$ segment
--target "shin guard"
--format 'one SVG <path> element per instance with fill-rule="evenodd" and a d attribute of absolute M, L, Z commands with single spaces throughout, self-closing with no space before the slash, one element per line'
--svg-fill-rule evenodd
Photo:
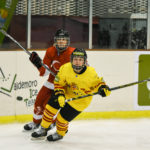
<path fill-rule="evenodd" d="M 64 119 L 61 115 L 60 112 L 57 117 L 56 125 L 57 131 L 58 134 L 62 136 L 64 136 L 66 133 L 68 129 L 68 126 L 69 122 Z"/>
<path fill-rule="evenodd" d="M 54 108 L 47 104 L 44 111 L 42 120 L 41 125 L 42 127 L 47 128 L 53 123 L 53 118 L 56 114 L 58 110 Z"/>

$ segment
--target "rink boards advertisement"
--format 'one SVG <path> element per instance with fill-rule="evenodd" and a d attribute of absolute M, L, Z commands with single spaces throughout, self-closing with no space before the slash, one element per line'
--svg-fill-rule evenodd
<path fill-rule="evenodd" d="M 150 62 L 150 53 L 148 52 L 138 52 L 136 55 L 136 59 L 138 62 L 138 64 L 136 64 L 136 78 L 139 80 L 146 79 L 150 79 L 150 68 L 149 70 Z M 150 110 L 150 82 L 147 82 L 143 84 L 139 84 L 139 86 L 137 88 L 138 93 L 135 96 L 135 103 L 137 100 L 136 107 L 138 109 L 143 110 L 147 109 L 145 110 Z"/>
<path fill-rule="evenodd" d="M 48 76 L 40 77 L 38 71 L 29 60 L 28 56 L 25 52 L 21 51 L 0 51 L 0 104 L 0 117 L 7 116 L 31 115 L 33 111 L 33 106 L 37 95 L 40 89 L 46 80 L 47 80 Z M 103 77 L 105 81 L 109 86 L 110 88 L 133 82 L 144 79 L 150 77 L 150 72 L 147 67 L 150 65 L 150 52 L 120 51 L 87 51 L 88 57 L 88 61 L 89 65 L 93 66 L 98 74 L 98 75 Z M 97 95 L 94 96 L 91 105 L 83 112 L 94 114 L 98 117 L 97 113 L 100 112 L 102 117 L 104 113 L 116 114 L 116 112 L 131 112 L 139 110 L 150 110 L 150 87 L 149 83 L 144 83 L 142 84 L 128 87 L 112 91 L 109 97 L 102 98 L 101 96 Z M 37 51 L 42 59 L 46 51 Z"/>
<path fill-rule="evenodd" d="M 4 109 L 0 113 L 1 116 L 8 115 L 27 114 L 32 113 L 32 111 L 31 107 L 33 107 L 35 99 L 39 90 L 42 85 L 44 81 L 44 77 L 39 77 L 39 73 L 37 69 L 33 66 L 29 60 L 29 56 L 20 51 L 20 52 L 13 51 L 15 52 L 0 52 L 0 95 L 1 99 L 0 100 L 2 105 L 0 105 L 0 110 Z"/>
<path fill-rule="evenodd" d="M 6 30 L 8 29 L 9 25 L 15 10 L 18 0 L 0 0 L 0 28 L 2 28 Z M 3 42 L 4 36 L 1 32 L 0 35 L 0 44 Z"/>

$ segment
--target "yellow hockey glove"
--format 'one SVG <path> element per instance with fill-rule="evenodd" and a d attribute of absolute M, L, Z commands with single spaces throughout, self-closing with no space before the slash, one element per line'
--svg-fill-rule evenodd
<path fill-rule="evenodd" d="M 101 85 L 98 90 L 98 93 L 103 97 L 109 96 L 111 92 L 108 86 L 106 85 Z"/>
<path fill-rule="evenodd" d="M 65 103 L 65 97 L 61 95 L 58 97 L 58 102 L 60 106 L 60 107 L 64 107 Z"/>

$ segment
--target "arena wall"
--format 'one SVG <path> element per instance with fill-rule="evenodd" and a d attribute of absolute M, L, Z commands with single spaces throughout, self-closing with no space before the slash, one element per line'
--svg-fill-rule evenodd
<path fill-rule="evenodd" d="M 40 88 L 47 79 L 47 77 L 40 77 L 38 71 L 31 63 L 28 56 L 25 52 L 21 51 L 0 51 L 0 123 L 4 123 L 16 121 L 27 121 L 32 119 L 33 105 L 37 94 Z M 141 51 L 96 51 L 87 51 L 88 57 L 88 63 L 95 68 L 99 76 L 103 76 L 105 81 L 110 87 L 114 87 L 133 82 L 139 80 L 139 63 L 141 63 L 138 56 L 143 55 L 150 56 L 150 51 Z M 121 118 L 138 117 L 150 117 L 150 106 L 148 101 L 146 104 L 140 105 L 138 103 L 139 100 L 138 95 L 138 85 L 127 87 L 122 89 L 114 90 L 109 97 L 103 98 L 98 95 L 94 96 L 91 105 L 77 118 L 80 119 L 105 118 L 110 118 L 117 117 Z M 43 58 L 45 51 L 40 50 L 42 51 L 38 51 L 38 54 Z M 143 83 L 141 86 L 149 91 L 147 87 L 147 83 Z M 147 74 L 144 71 L 143 74 Z"/>

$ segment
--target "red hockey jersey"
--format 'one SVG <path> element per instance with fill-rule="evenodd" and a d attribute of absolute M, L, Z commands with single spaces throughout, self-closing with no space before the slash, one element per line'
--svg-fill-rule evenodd
<path fill-rule="evenodd" d="M 43 60 L 43 63 L 49 67 L 52 72 L 57 73 L 61 65 L 66 64 L 64 63 L 70 62 L 71 53 L 73 52 L 75 48 L 71 47 L 69 47 L 64 51 L 58 54 L 60 55 L 58 57 L 57 49 L 53 46 L 51 47 L 49 47 L 46 52 Z M 43 76 L 47 74 L 48 72 L 43 66 L 39 69 L 40 73 L 40 76 Z M 56 78 L 51 74 L 49 74 L 48 82 L 52 83 L 54 82 L 54 78 Z"/>

